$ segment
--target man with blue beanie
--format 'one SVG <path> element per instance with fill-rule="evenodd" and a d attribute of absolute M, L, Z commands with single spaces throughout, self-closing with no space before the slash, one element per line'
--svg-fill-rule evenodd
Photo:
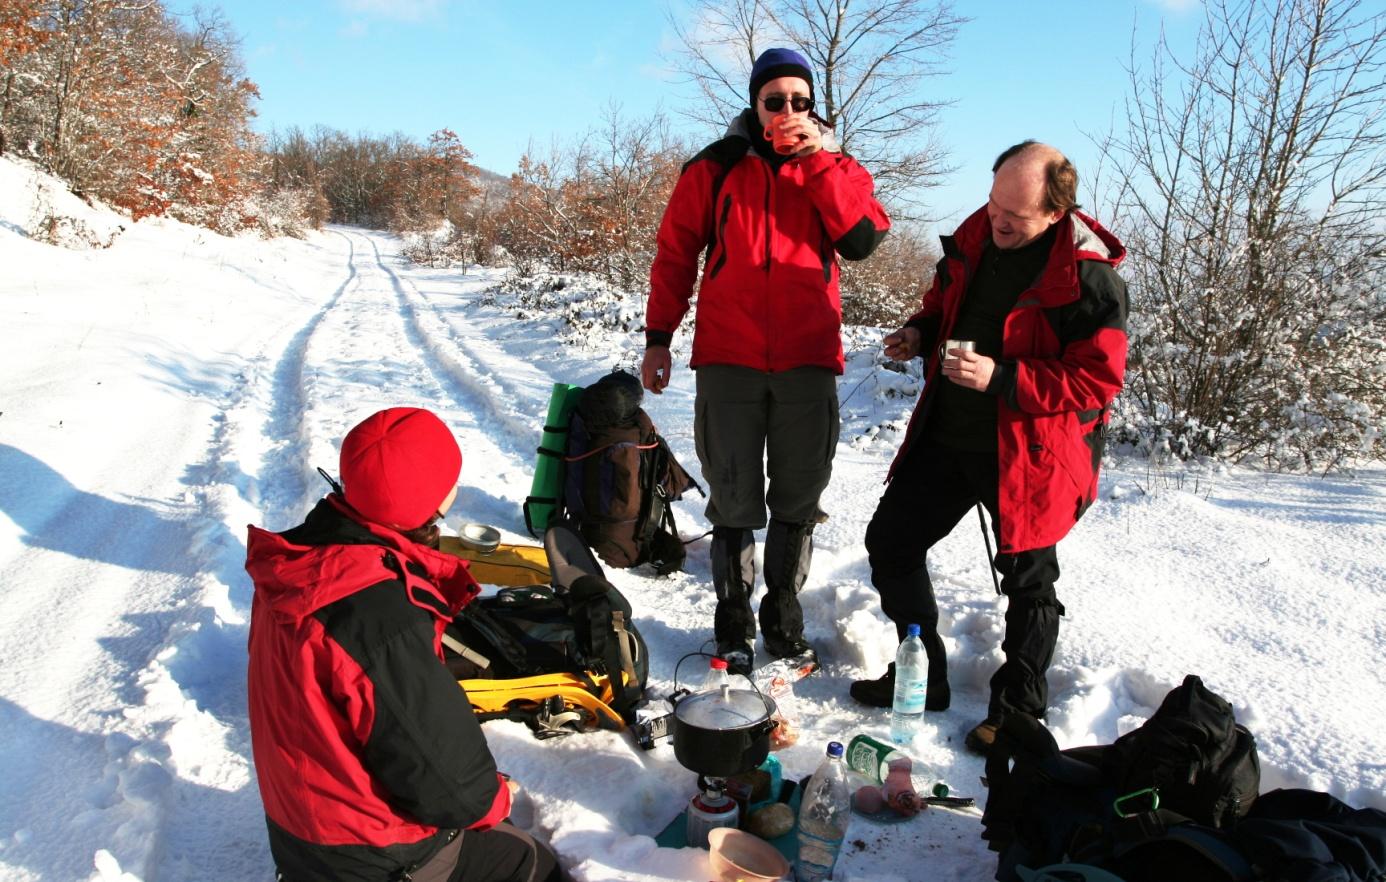
<path fill-rule="evenodd" d="M 657 395 L 669 384 L 672 370 L 671 341 L 697 290 L 697 305 L 691 364 L 696 376 L 695 444 L 709 492 L 707 515 L 714 527 L 710 563 L 718 601 L 714 624 L 718 653 L 741 672 L 753 667 L 756 618 L 752 611 L 756 569 L 753 531 L 767 526 L 764 555 L 766 596 L 758 611 L 767 653 L 810 671 L 817 667 L 817 655 L 805 639 L 803 613 L 798 596 L 807 579 L 812 552 L 811 532 L 821 516 L 819 498 L 829 481 L 839 430 L 836 379 L 844 370 L 837 260 L 863 260 L 877 247 L 890 225 L 866 170 L 837 146 L 830 125 L 814 113 L 813 72 L 800 52 L 775 47 L 756 58 L 749 80 L 750 107 L 733 120 L 724 137 L 705 148 L 686 164 L 668 204 L 658 236 L 648 301 L 642 382 Z"/>

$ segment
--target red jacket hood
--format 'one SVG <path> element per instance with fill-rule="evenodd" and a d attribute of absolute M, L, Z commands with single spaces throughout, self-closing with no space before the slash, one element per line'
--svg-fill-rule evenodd
<path fill-rule="evenodd" d="M 386 564 L 387 556 L 394 556 L 404 566 L 410 588 L 426 586 L 442 598 L 454 614 L 479 593 L 479 586 L 470 574 L 466 561 L 413 542 L 393 530 L 353 517 L 349 508 L 335 494 L 326 500 L 336 511 L 380 540 L 380 544 L 298 545 L 283 536 L 249 524 L 246 568 L 254 583 L 256 593 L 279 621 L 299 622 L 325 606 L 372 585 L 400 577 L 399 571 Z M 409 572 L 411 562 L 426 572 L 426 581 Z"/>

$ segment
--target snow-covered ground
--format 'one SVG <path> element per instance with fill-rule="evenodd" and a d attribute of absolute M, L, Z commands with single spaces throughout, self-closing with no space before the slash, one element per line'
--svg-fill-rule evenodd
<path fill-rule="evenodd" d="M 594 320 L 582 320 L 571 285 L 542 303 L 520 304 L 491 270 L 418 270 L 398 258 L 399 241 L 377 232 L 335 227 L 304 242 L 230 239 L 167 221 L 133 223 L 81 205 L 27 167 L 0 158 L 0 769 L 0 878 L 18 880 L 270 880 L 272 873 L 250 755 L 243 683 L 250 583 L 243 569 L 245 524 L 292 527 L 326 489 L 314 467 L 335 471 L 337 441 L 355 421 L 386 405 L 430 406 L 455 428 L 465 457 L 456 517 L 498 525 L 510 542 L 527 540 L 520 511 L 552 382 L 586 383 L 639 357 L 641 334 L 608 330 L 600 318 L 639 316 L 639 299 L 599 291 Z M 1186 673 L 1196 673 L 1233 704 L 1259 742 L 1265 788 L 1308 785 L 1360 806 L 1386 807 L 1386 472 L 1379 464 L 1327 479 L 1116 461 L 1105 470 L 1101 500 L 1061 546 L 1060 596 L 1068 610 L 1053 671 L 1050 723 L 1063 746 L 1108 741 L 1139 724 Z M 805 595 L 809 635 L 825 659 L 825 670 L 799 685 L 805 737 L 779 757 L 793 777 L 811 772 L 828 740 L 887 730 L 886 714 L 857 707 L 846 695 L 852 678 L 877 675 L 894 652 L 893 631 L 878 609 L 860 541 L 919 380 L 881 367 L 875 331 L 853 333 L 841 394 L 844 429 Z M 485 732 L 500 763 L 535 799 L 534 830 L 551 841 L 576 880 L 708 880 L 705 852 L 658 848 L 653 838 L 685 806 L 695 784 L 666 745 L 646 754 L 628 736 L 606 733 L 539 742 L 517 723 L 488 723 Z M 985 713 L 986 680 L 998 661 L 1004 603 L 994 596 L 978 524 L 970 518 L 932 555 L 954 685 L 954 708 L 934 719 L 914 751 L 962 792 L 980 796 L 980 761 L 961 751 L 961 734 Z M 844 880 L 990 879 L 995 863 L 978 838 L 977 813 L 932 810 L 906 825 L 854 824 L 837 876 Z M 686 572 L 662 579 L 624 570 L 608 574 L 631 601 L 652 653 L 651 692 L 669 692 L 677 659 L 710 638 L 713 604 L 705 539 L 692 544 Z M 684 350 L 670 390 L 645 405 L 684 463 L 694 470 L 691 379 Z M 32 241 L 54 215 L 82 219 L 64 230 L 72 249 Z M 708 529 L 697 499 L 675 506 L 685 536 Z"/>

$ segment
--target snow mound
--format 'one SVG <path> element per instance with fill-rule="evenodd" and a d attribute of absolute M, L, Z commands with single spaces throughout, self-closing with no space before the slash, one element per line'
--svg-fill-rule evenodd
<path fill-rule="evenodd" d="M 132 221 L 119 213 L 98 203 L 93 205 L 73 193 L 63 181 L 44 171 L 32 162 L 10 157 L 0 157 L 0 235 L 11 233 L 52 245 L 72 249 L 108 248 Z"/>

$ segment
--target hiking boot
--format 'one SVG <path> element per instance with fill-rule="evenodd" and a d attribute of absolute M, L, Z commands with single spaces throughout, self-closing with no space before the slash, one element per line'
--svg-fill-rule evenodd
<path fill-rule="evenodd" d="M 749 678 L 753 669 L 754 653 L 750 647 L 739 646 L 719 647 L 718 656 L 727 662 L 729 673 L 739 674 Z"/>
<path fill-rule="evenodd" d="M 975 754 L 985 757 L 989 755 L 995 744 L 997 732 L 1001 724 L 1001 719 L 989 717 L 967 733 L 964 742 L 967 749 Z"/>
<path fill-rule="evenodd" d="M 815 649 L 806 642 L 801 641 L 783 646 L 772 645 L 767 642 L 767 652 L 783 662 L 788 669 L 794 674 L 795 679 L 801 679 L 817 671 L 820 667 L 818 656 Z"/>
<path fill-rule="evenodd" d="M 883 677 L 873 680 L 859 680 L 852 683 L 849 691 L 852 698 L 871 707 L 888 708 L 892 707 L 895 683 L 895 665 L 892 661 Z"/>
<path fill-rule="evenodd" d="M 951 690 L 946 680 L 937 680 L 931 678 L 926 685 L 926 691 L 925 710 L 931 712 L 940 712 L 948 710 L 951 704 Z"/>
<path fill-rule="evenodd" d="M 873 707 L 892 708 L 895 684 L 895 664 L 892 662 L 883 676 L 875 680 L 864 680 L 854 681 L 850 688 L 850 695 L 859 702 Z M 946 711 L 951 703 L 951 691 L 947 681 L 936 681 L 931 679 L 926 686 L 925 710 L 932 712 Z"/>

